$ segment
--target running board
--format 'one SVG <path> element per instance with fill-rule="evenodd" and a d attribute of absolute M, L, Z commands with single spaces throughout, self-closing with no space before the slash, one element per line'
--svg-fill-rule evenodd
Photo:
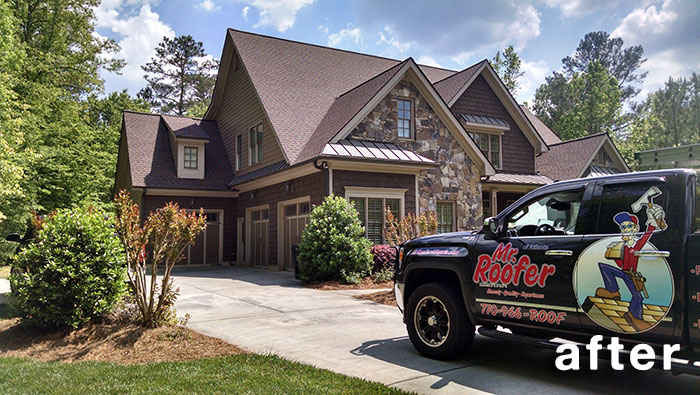
<path fill-rule="evenodd" d="M 514 334 L 494 329 L 490 329 L 483 326 L 478 328 L 478 333 L 485 337 L 489 337 L 507 341 L 511 341 L 533 345 L 539 347 L 555 350 L 563 343 L 552 342 L 548 340 L 526 335 Z M 690 374 L 700 376 L 700 366 L 693 365 L 694 361 L 689 361 L 685 363 L 675 361 L 671 361 L 671 368 L 670 372 L 675 375 L 682 374 Z M 579 348 L 579 355 L 588 355 L 588 351 L 585 349 L 585 345 L 580 343 L 568 343 L 573 344 Z M 620 362 L 629 364 L 629 352 L 622 352 L 620 355 Z M 654 368 L 659 369 L 663 369 L 663 361 L 658 358 L 654 360 Z M 600 350 L 598 357 L 604 360 L 610 360 L 605 350 Z"/>

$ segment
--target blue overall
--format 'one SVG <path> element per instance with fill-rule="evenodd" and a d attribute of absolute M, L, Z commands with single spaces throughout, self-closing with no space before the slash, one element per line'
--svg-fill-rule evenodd
<path fill-rule="evenodd" d="M 617 282 L 617 278 L 622 279 L 627 286 L 632 296 L 632 298 L 630 302 L 629 311 L 635 318 L 642 319 L 642 297 L 641 292 L 637 290 L 630 275 L 618 268 L 604 263 L 599 263 L 599 267 L 601 272 L 606 289 L 611 292 L 615 292 L 620 291 Z"/>

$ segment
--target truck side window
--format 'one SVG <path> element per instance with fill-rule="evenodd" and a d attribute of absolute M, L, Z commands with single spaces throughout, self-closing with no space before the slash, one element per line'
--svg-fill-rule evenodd
<path fill-rule="evenodd" d="M 614 221 L 614 217 L 619 213 L 627 212 L 638 217 L 641 224 L 641 229 L 645 228 L 643 224 L 646 220 L 646 213 L 645 206 L 638 207 L 638 211 L 634 211 L 633 204 L 645 195 L 652 187 L 656 187 L 661 191 L 661 195 L 652 199 L 653 203 L 661 206 L 666 210 L 666 190 L 664 182 L 643 181 L 644 182 L 612 184 L 604 185 L 600 205 L 596 230 L 596 234 L 620 234 L 620 226 Z"/>
<path fill-rule="evenodd" d="M 578 190 L 555 192 L 539 198 L 524 205 L 509 216 L 507 223 L 508 233 L 509 237 L 516 237 L 542 235 L 571 235 L 576 234 L 576 225 L 584 190 L 579 188 Z M 538 231 L 538 227 L 549 225 L 554 229 L 544 233 Z"/>
<path fill-rule="evenodd" d="M 700 170 L 697 171 L 696 186 L 695 209 L 695 227 L 694 225 L 695 232 L 699 232 L 700 234 Z"/>

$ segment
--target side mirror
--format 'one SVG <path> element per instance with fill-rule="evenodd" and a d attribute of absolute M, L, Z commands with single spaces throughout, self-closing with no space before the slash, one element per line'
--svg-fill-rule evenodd
<path fill-rule="evenodd" d="M 22 241 L 22 239 L 20 235 L 16 233 L 13 233 L 6 236 L 6 240 L 10 242 L 18 242 L 18 243 Z"/>
<path fill-rule="evenodd" d="M 498 236 L 498 222 L 496 218 L 494 217 L 489 217 L 484 220 L 483 225 L 483 231 L 485 235 L 492 239 L 496 239 Z"/>

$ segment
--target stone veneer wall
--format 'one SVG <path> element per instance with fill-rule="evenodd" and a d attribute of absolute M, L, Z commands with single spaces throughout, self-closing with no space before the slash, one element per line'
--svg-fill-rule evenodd
<path fill-rule="evenodd" d="M 437 115 L 408 78 L 404 78 L 390 92 L 351 133 L 352 138 L 386 142 L 391 142 L 438 162 L 440 167 L 426 171 L 422 171 L 418 179 L 419 199 L 419 212 L 435 211 L 437 201 L 455 201 L 457 230 L 468 230 L 477 228 L 480 224 L 482 212 L 480 171 Z M 414 120 L 414 139 L 398 139 L 396 98 L 409 98 L 413 100 Z"/>

